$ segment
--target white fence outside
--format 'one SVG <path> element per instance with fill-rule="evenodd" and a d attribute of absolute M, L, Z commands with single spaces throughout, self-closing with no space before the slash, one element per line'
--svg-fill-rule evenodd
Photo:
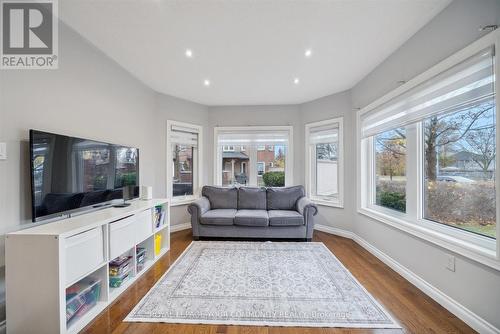
<path fill-rule="evenodd" d="M 317 163 L 317 187 L 316 191 L 318 196 L 330 196 L 338 193 L 338 166 L 337 161 L 325 160 L 318 160 Z"/>

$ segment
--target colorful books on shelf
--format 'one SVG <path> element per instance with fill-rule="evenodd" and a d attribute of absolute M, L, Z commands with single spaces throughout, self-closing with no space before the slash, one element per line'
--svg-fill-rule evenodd
<path fill-rule="evenodd" d="M 165 219 L 166 211 L 163 205 L 159 205 L 154 208 L 154 216 L 153 214 L 154 220 L 154 225 L 156 229 L 159 228 L 165 224 Z"/>

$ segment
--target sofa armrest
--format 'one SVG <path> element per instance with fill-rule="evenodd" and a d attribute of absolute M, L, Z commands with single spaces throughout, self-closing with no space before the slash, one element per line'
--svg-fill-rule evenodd
<path fill-rule="evenodd" d="M 305 197 L 301 197 L 297 202 L 297 211 L 304 217 L 304 221 L 306 228 L 306 239 L 311 240 L 313 235 L 314 225 L 314 217 L 318 212 L 318 207 L 309 199 Z"/>
<path fill-rule="evenodd" d="M 311 210 L 312 217 L 313 216 L 314 216 L 318 213 L 318 209 L 316 205 L 316 204 L 306 197 L 301 197 L 297 202 L 297 210 L 300 214 L 306 216 L 309 212 L 307 211 Z"/>
<path fill-rule="evenodd" d="M 210 210 L 210 203 L 207 197 L 202 197 L 188 205 L 187 210 L 190 213 L 191 217 L 192 232 L 195 239 L 199 238 L 199 229 L 200 219 L 203 214 Z"/>
<path fill-rule="evenodd" d="M 187 209 L 190 214 L 193 215 L 197 215 L 201 217 L 203 214 L 210 210 L 210 203 L 207 197 L 202 197 L 189 204 Z"/>

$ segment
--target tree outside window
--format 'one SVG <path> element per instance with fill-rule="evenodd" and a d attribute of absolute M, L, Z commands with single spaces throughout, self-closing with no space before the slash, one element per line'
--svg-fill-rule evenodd
<path fill-rule="evenodd" d="M 387 131 L 375 136 L 375 141 L 376 187 L 375 202 L 377 205 L 402 212 L 406 212 L 406 133 L 404 128 L 395 129 Z"/>
<path fill-rule="evenodd" d="M 489 100 L 469 105 L 441 115 L 435 115 L 423 121 L 424 143 L 424 170 L 425 174 L 424 187 L 425 198 L 424 209 L 424 217 L 430 220 L 493 238 L 496 236 L 495 177 L 496 139 L 496 124 L 495 105 L 493 100 Z"/>

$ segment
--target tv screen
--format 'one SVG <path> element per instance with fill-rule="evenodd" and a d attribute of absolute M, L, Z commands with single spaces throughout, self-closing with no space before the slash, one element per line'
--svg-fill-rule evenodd
<path fill-rule="evenodd" d="M 34 222 L 59 216 L 77 211 L 100 207 L 113 201 L 123 198 L 123 188 L 127 189 L 126 193 L 132 193 L 132 198 L 138 197 L 139 179 L 139 150 L 136 148 L 50 133 L 30 129 L 31 180 L 32 192 L 32 218 Z"/>

